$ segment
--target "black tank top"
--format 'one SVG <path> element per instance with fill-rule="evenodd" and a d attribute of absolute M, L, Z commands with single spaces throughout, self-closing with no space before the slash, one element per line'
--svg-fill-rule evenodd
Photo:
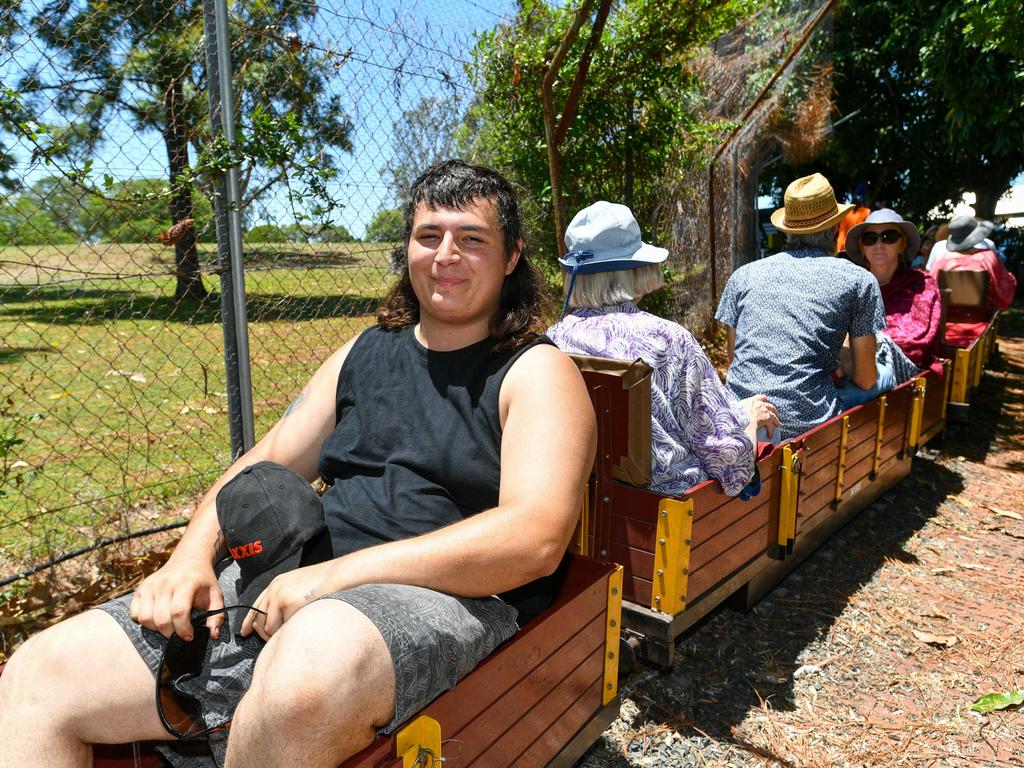
<path fill-rule="evenodd" d="M 343 366 L 337 388 L 335 430 L 323 444 L 319 465 L 322 478 L 332 487 L 322 499 L 336 557 L 370 546 L 419 535 L 445 526 L 498 504 L 501 430 L 498 399 L 503 377 L 522 353 L 539 343 L 552 343 L 542 336 L 519 350 L 494 352 L 491 338 L 452 352 L 426 350 L 416 339 L 412 327 L 390 332 L 374 327 L 364 332 L 352 347 Z M 520 610 L 522 624 L 549 603 L 554 585 L 549 578 L 503 596 Z"/>

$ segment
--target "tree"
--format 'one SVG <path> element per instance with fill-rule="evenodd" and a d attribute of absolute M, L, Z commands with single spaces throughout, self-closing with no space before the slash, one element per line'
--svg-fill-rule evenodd
<path fill-rule="evenodd" d="M 254 227 L 246 233 L 246 239 L 251 243 L 265 244 L 270 243 L 277 244 L 290 242 L 290 238 L 283 229 L 275 225 L 269 224 L 262 224 Z"/>
<path fill-rule="evenodd" d="M 404 235 L 404 219 L 402 213 L 399 209 L 382 209 L 375 214 L 366 230 L 365 241 L 379 243 L 395 243 L 401 241 Z"/>
<path fill-rule="evenodd" d="M 27 195 L 19 195 L 0 205 L 0 245 L 24 245 L 71 244 L 78 240 L 76 233 L 67 229 L 46 209 L 40 206 L 38 201 Z"/>
<path fill-rule="evenodd" d="M 551 170 L 561 173 L 565 207 L 575 211 L 601 197 L 629 204 L 640 222 L 648 220 L 660 201 L 665 178 L 698 161 L 712 139 L 714 126 L 701 118 L 699 83 L 687 66 L 688 55 L 698 46 L 711 41 L 754 6 L 753 0 L 641 0 L 613 3 L 604 30 L 590 23 L 585 34 L 568 35 L 575 23 L 582 31 L 589 2 L 580 10 L 550 5 L 542 0 L 522 0 L 516 20 L 482 35 L 474 52 L 477 83 L 483 94 L 473 116 L 484 121 L 479 143 L 491 162 L 508 170 L 541 205 L 543 241 L 555 251 L 562 234 L 552 222 L 556 183 Z M 550 90 L 550 118 L 545 129 L 544 90 Z M 569 41 L 553 74 L 552 65 L 563 41 Z M 556 163 L 549 162 L 549 146 L 557 148 Z"/>
<path fill-rule="evenodd" d="M 977 192 L 977 215 L 991 219 L 995 203 L 1024 168 L 1024 150 L 1019 139 L 1024 131 L 1024 71 L 1019 4 L 1001 0 L 932 0 L 928 2 L 865 0 L 841 5 L 833 32 L 836 112 L 843 116 L 861 111 L 837 129 L 824 154 L 805 167 L 772 168 L 780 187 L 813 169 L 825 172 L 839 192 L 865 181 L 870 202 L 891 204 L 907 217 L 924 221 L 930 210 L 969 191 Z"/>
<path fill-rule="evenodd" d="M 84 0 L 78 3 L 50 0 L 30 22 L 37 35 L 53 50 L 53 59 L 72 75 L 60 83 L 55 108 L 75 118 L 67 137 L 88 152 L 102 139 L 109 112 L 119 112 L 139 130 L 156 130 L 162 136 L 168 163 L 166 206 L 172 223 L 194 217 L 194 187 L 242 156 L 248 161 L 242 172 L 243 194 L 251 201 L 304 163 L 309 173 L 298 194 L 320 193 L 334 165 L 334 151 L 350 151 L 350 123 L 337 96 L 324 97 L 326 83 L 346 58 L 332 51 L 317 53 L 302 45 L 299 33 L 316 16 L 316 5 L 275 0 L 232 5 L 232 54 L 240 96 L 239 110 L 260 142 L 231 147 L 210 139 L 205 81 L 203 8 L 201 0 L 155 0 L 141 5 L 133 0 Z M 176 243 L 177 297 L 200 298 L 207 294 L 199 273 L 195 233 L 190 231 Z M 31 70 L 18 90 L 37 95 L 56 88 Z M 200 159 L 198 170 L 190 166 L 189 149 Z"/>
<path fill-rule="evenodd" d="M 332 244 L 358 242 L 358 238 L 354 237 L 343 225 L 337 224 L 330 224 L 322 227 L 317 234 L 315 239 L 323 243 Z"/>
<path fill-rule="evenodd" d="M 400 118 L 394 121 L 392 143 L 393 155 L 380 170 L 400 208 L 404 206 L 413 181 L 428 167 L 437 162 L 454 157 L 466 155 L 465 136 L 461 129 L 466 115 L 462 97 L 455 91 L 444 97 L 424 96 L 419 100 L 414 108 L 403 112 Z"/>

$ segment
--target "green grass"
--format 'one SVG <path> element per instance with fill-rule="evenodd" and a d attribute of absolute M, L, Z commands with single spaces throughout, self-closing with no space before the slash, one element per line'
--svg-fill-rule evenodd
<path fill-rule="evenodd" d="M 183 517 L 188 504 L 228 464 L 230 448 L 219 301 L 216 295 L 203 302 L 176 303 L 168 249 L 143 246 L 0 249 L 0 428 L 13 426 L 22 442 L 0 460 L 7 473 L 0 505 L 0 575 L 123 530 L 134 530 Z M 269 428 L 320 363 L 337 347 L 372 322 L 372 315 L 388 283 L 387 247 L 358 244 L 332 247 L 262 246 L 250 250 L 246 283 L 257 438 Z M 206 276 L 207 287 L 219 292 L 217 276 Z"/>

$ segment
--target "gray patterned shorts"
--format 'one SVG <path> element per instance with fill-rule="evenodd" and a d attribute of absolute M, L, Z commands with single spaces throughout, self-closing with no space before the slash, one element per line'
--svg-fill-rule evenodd
<path fill-rule="evenodd" d="M 327 595 L 319 599 L 339 599 L 353 606 L 373 622 L 387 644 L 395 670 L 396 698 L 394 718 L 378 732 L 389 733 L 464 676 L 494 649 L 517 631 L 516 610 L 497 598 L 462 598 L 414 586 L 395 584 L 370 584 Z M 244 617 L 244 611 L 228 611 L 221 633 L 222 640 L 210 642 L 203 674 L 193 682 L 198 697 L 203 703 L 208 726 L 230 719 L 240 699 L 250 685 L 256 658 L 264 643 L 254 635 L 244 638 L 234 635 Z M 166 642 L 163 636 L 134 622 L 128 614 L 130 594 L 98 606 L 118 622 L 153 673 L 157 673 Z M 218 575 L 226 606 L 236 603 L 238 568 L 233 562 Z M 174 767 L 210 766 L 209 758 L 181 755 L 169 747 L 160 750 Z M 222 743 L 215 752 L 224 752 Z"/>

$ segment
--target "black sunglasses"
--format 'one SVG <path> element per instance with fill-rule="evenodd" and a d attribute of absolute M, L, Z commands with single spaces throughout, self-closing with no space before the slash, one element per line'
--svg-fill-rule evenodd
<path fill-rule="evenodd" d="M 861 243 L 868 246 L 873 245 L 880 239 L 884 244 L 893 244 L 898 242 L 902 236 L 902 232 L 897 229 L 887 229 L 880 233 L 872 231 L 863 233 L 860 238 Z"/>
<path fill-rule="evenodd" d="M 209 611 L 196 616 L 191 621 L 194 639 L 186 641 L 173 633 L 164 650 L 157 676 L 156 695 L 157 710 L 162 724 L 169 733 L 179 739 L 196 739 L 227 728 L 231 724 L 229 719 L 211 726 L 205 724 L 203 703 L 191 693 L 181 688 L 182 684 L 196 677 L 201 673 L 210 639 L 210 630 L 204 623 L 208 617 L 234 610 L 254 611 L 265 615 L 264 611 L 245 605 L 235 605 Z"/>

